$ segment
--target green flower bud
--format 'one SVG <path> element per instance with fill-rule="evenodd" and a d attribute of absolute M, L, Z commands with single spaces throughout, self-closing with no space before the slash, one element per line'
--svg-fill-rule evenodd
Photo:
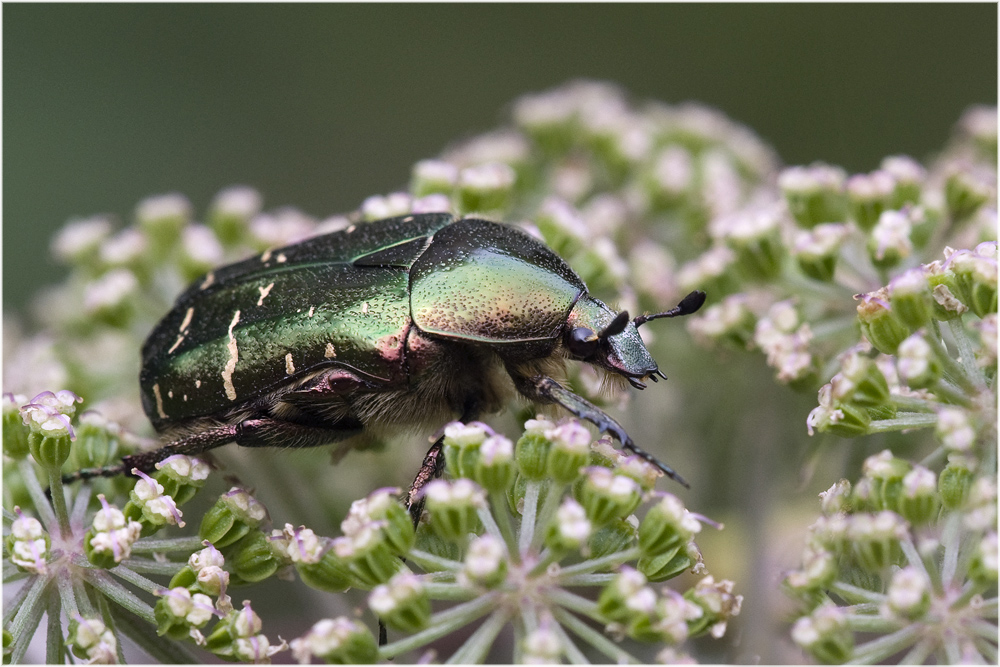
<path fill-rule="evenodd" d="M 390 627 L 409 633 L 420 631 L 428 625 L 431 612 L 430 599 L 419 577 L 409 572 L 401 572 L 391 578 L 387 584 L 375 587 L 369 597 L 368 604 L 372 611 Z"/>
<path fill-rule="evenodd" d="M 285 644 L 275 647 L 271 647 L 265 635 L 261 634 L 262 623 L 259 617 L 252 611 L 249 601 L 244 601 L 242 610 L 228 612 L 213 628 L 205 643 L 206 648 L 221 657 L 256 663 L 265 662 L 272 655 L 287 648 Z"/>
<path fill-rule="evenodd" d="M 832 486 L 827 491 L 819 493 L 822 511 L 825 516 L 832 516 L 844 512 L 848 512 L 852 510 L 851 499 L 851 485 L 849 481 L 845 479 L 841 479 Z"/>
<path fill-rule="evenodd" d="M 718 343 L 739 350 L 746 350 L 753 340 L 757 319 L 748 306 L 749 297 L 744 292 L 724 297 L 721 303 L 713 305 L 697 316 L 689 320 L 688 329 L 694 338 L 708 347 Z"/>
<path fill-rule="evenodd" d="M 834 384 L 833 393 L 834 399 L 839 402 L 849 402 L 862 407 L 871 408 L 889 405 L 890 393 L 886 376 L 873 360 L 856 352 L 851 352 L 841 357 L 841 369 L 839 382 L 830 381 Z"/>
<path fill-rule="evenodd" d="M 690 621 L 688 627 L 689 632 L 692 637 L 697 636 L 707 631 L 711 633 L 713 637 L 718 638 L 723 636 L 729 619 L 740 614 L 743 599 L 743 595 L 733 595 L 734 582 L 727 580 L 716 581 L 711 575 L 705 577 L 685 593 L 684 597 L 702 608 L 703 613 Z"/>
<path fill-rule="evenodd" d="M 484 425 L 477 423 L 463 424 L 459 422 L 452 422 L 445 426 L 443 445 L 447 469 L 454 477 L 471 477 L 474 468 L 479 457 L 479 448 L 487 436 Z"/>
<path fill-rule="evenodd" d="M 827 588 L 835 581 L 838 573 L 837 558 L 835 554 L 823 548 L 807 547 L 803 560 L 802 569 L 788 574 L 783 582 L 792 591 L 798 595 L 810 598 L 811 594 Z"/>
<path fill-rule="evenodd" d="M 557 552 L 576 551 L 586 546 L 593 532 L 593 527 L 583 507 L 571 498 L 566 498 L 556 512 L 547 530 L 545 540 L 546 546 Z"/>
<path fill-rule="evenodd" d="M 934 386 L 940 378 L 942 369 L 941 364 L 930 345 L 924 338 L 924 333 L 920 331 L 904 340 L 899 346 L 897 354 L 897 370 L 901 379 L 910 387 L 914 389 L 929 388 Z"/>
<path fill-rule="evenodd" d="M 853 634 L 847 623 L 846 611 L 829 602 L 817 608 L 810 615 L 798 619 L 793 626 L 791 633 L 793 641 L 811 654 L 817 661 L 827 664 L 843 664 L 849 661 L 855 648 Z"/>
<path fill-rule="evenodd" d="M 511 440 L 501 435 L 494 435 L 483 441 L 476 464 L 472 472 L 472 478 L 490 493 L 498 493 L 507 490 L 512 484 L 517 473 L 515 465 L 514 446 Z"/>
<path fill-rule="evenodd" d="M 250 220 L 259 213 L 262 207 L 262 200 L 260 194 L 254 189 L 244 186 L 234 186 L 218 193 L 210 205 L 207 221 L 220 241 L 226 245 L 234 245 L 244 238 Z"/>
<path fill-rule="evenodd" d="M 421 160 L 414 165 L 410 183 L 410 192 L 416 197 L 422 197 L 436 193 L 442 193 L 448 195 L 452 193 L 458 181 L 459 171 L 455 165 L 442 160 Z"/>
<path fill-rule="evenodd" d="M 946 321 L 959 317 L 968 310 L 968 306 L 960 300 L 962 292 L 958 279 L 950 268 L 946 269 L 940 261 L 936 261 L 924 266 L 933 300 L 932 309 L 932 317 L 937 320 Z"/>
<path fill-rule="evenodd" d="M 137 518 L 143 525 L 142 537 L 155 533 L 160 527 L 170 524 L 182 527 L 186 524 L 182 519 L 182 514 L 172 497 L 164 493 L 164 487 L 155 480 L 134 467 L 132 473 L 140 478 L 130 492 L 130 501 L 125 505 L 124 514 L 131 519 Z"/>
<path fill-rule="evenodd" d="M 105 466 L 121 458 L 120 448 L 121 426 L 109 421 L 102 415 L 92 411 L 87 411 L 80 415 L 76 441 L 72 453 L 73 468 L 85 468 Z"/>
<path fill-rule="evenodd" d="M 909 522 L 914 525 L 922 525 L 928 523 L 937 517 L 939 505 L 939 498 L 937 492 L 937 481 L 934 474 L 929 470 L 921 466 L 915 466 L 902 480 L 902 493 L 899 499 L 899 513 Z"/>
<path fill-rule="evenodd" d="M 971 422 L 969 413 L 965 409 L 954 406 L 942 406 L 937 409 L 938 417 L 935 427 L 935 435 L 950 453 L 967 454 L 971 452 L 977 438 L 976 431 Z"/>
<path fill-rule="evenodd" d="M 966 250 L 954 252 L 949 258 L 950 267 L 954 273 L 962 294 L 962 299 L 980 318 L 997 311 L 997 251 L 995 242 L 979 244 L 973 253 Z"/>
<path fill-rule="evenodd" d="M 291 649 L 294 656 L 301 664 L 308 664 L 314 655 L 329 664 L 353 665 L 358 664 L 375 664 L 378 659 L 378 647 L 374 636 L 364 625 L 345 617 L 339 617 L 335 619 L 324 619 L 316 623 L 305 636 L 291 641 Z"/>
<path fill-rule="evenodd" d="M 386 582 L 394 575 L 405 567 L 389 543 L 381 529 L 380 522 L 370 522 L 354 529 L 351 533 L 333 540 L 332 544 L 335 555 L 348 563 L 351 571 L 361 586 L 369 588 Z"/>
<path fill-rule="evenodd" d="M 192 631 L 205 626 L 212 617 L 222 615 L 213 606 L 210 598 L 206 595 L 199 593 L 192 594 L 188 589 L 180 587 L 164 589 L 160 592 L 161 596 L 154 607 L 154 616 L 157 626 L 157 634 L 177 640 L 194 639 L 200 638 L 202 634 Z"/>
<path fill-rule="evenodd" d="M 931 603 L 930 584 L 924 573 L 912 566 L 907 566 L 894 573 L 886 596 L 886 611 L 893 616 L 903 619 L 914 620 L 921 618 L 928 612 Z"/>
<path fill-rule="evenodd" d="M 414 545 L 415 535 L 411 517 L 408 512 L 399 501 L 397 497 L 401 490 L 396 487 L 379 488 L 369 494 L 366 498 L 353 502 L 347 516 L 342 523 L 341 527 L 345 535 L 352 535 L 358 528 L 372 524 L 377 525 L 389 547 L 399 556 L 405 556 Z"/>
<path fill-rule="evenodd" d="M 545 434 L 556 426 L 546 419 L 533 419 L 525 422 L 525 432 L 518 440 L 515 446 L 515 460 L 521 475 L 530 480 L 538 480 L 545 479 L 548 475 L 548 456 L 552 443 Z"/>
<path fill-rule="evenodd" d="M 996 531 L 990 531 L 981 540 L 970 564 L 969 578 L 982 587 L 986 587 L 997 584 L 998 579 L 998 539 Z"/>
<path fill-rule="evenodd" d="M 143 526 L 135 520 L 127 520 L 123 512 L 107 503 L 103 494 L 97 494 L 103 508 L 95 514 L 91 528 L 84 536 L 84 551 L 89 561 L 98 567 L 111 568 L 130 556 L 132 544 L 139 539 Z"/>
<path fill-rule="evenodd" d="M 485 492 L 469 479 L 460 478 L 450 482 L 445 480 L 434 480 L 425 486 L 426 509 L 430 514 L 430 526 L 444 539 L 459 542 L 463 539 L 479 525 L 477 510 L 485 506 Z"/>
<path fill-rule="evenodd" d="M 11 562 L 21 570 L 36 574 L 45 575 L 48 570 L 47 559 L 49 555 L 51 540 L 41 523 L 37 519 L 24 515 L 19 507 L 15 506 L 14 510 L 17 517 L 11 524 L 11 531 L 6 540 L 6 546 Z"/>
<path fill-rule="evenodd" d="M 863 568 L 871 572 L 879 572 L 898 561 L 901 557 L 900 541 L 906 537 L 907 525 L 901 517 L 890 511 L 883 511 L 875 514 L 856 514 L 850 517 L 847 532 L 847 537 L 851 544 L 856 561 Z"/>
<path fill-rule="evenodd" d="M 84 312 L 97 321 L 112 327 L 124 329 L 131 324 L 136 308 L 136 301 L 141 287 L 134 271 L 124 268 L 114 268 L 86 286 L 83 301 Z"/>
<path fill-rule="evenodd" d="M 224 257 L 224 249 L 216 234 L 209 227 L 199 224 L 192 224 L 184 228 L 181 235 L 181 243 L 177 261 L 180 272 L 186 281 L 194 282 L 215 267 L 223 263 Z"/>
<path fill-rule="evenodd" d="M 616 518 L 622 518 L 635 510 L 641 500 L 641 488 L 633 479 L 624 475 L 617 474 L 606 468 L 595 466 L 584 469 L 584 476 L 574 488 L 576 498 L 586 510 L 588 518 L 598 527 Z"/>
<path fill-rule="evenodd" d="M 203 517 L 199 530 L 199 535 L 220 548 L 234 543 L 258 527 L 266 517 L 266 509 L 246 491 L 234 486 L 230 491 L 222 495 Z"/>
<path fill-rule="evenodd" d="M 459 575 L 459 582 L 465 585 L 479 586 L 489 588 L 497 587 L 504 581 L 507 573 L 507 551 L 503 542 L 489 535 L 483 535 L 474 539 L 470 542 L 463 561 L 464 566 Z"/>
<path fill-rule="evenodd" d="M 331 547 L 325 551 L 316 563 L 296 563 L 295 567 L 304 583 L 313 588 L 327 592 L 344 592 L 355 583 L 347 561 L 339 557 Z"/>
<path fill-rule="evenodd" d="M 933 302 L 926 274 L 922 268 L 918 267 L 907 271 L 895 277 L 888 285 L 889 301 L 892 309 L 902 322 L 912 330 L 924 327 L 930 324 Z"/>
<path fill-rule="evenodd" d="M 236 578 L 232 583 L 251 583 L 261 581 L 273 575 L 279 567 L 279 562 L 271 548 L 267 536 L 261 531 L 253 530 L 238 541 L 226 547 L 227 559 L 232 569 L 232 573 Z"/>
<path fill-rule="evenodd" d="M 498 211 L 506 208 L 512 195 L 517 178 L 516 172 L 509 165 L 493 162 L 465 168 L 459 172 L 457 190 L 460 209 L 463 213 Z"/>
<path fill-rule="evenodd" d="M 543 623 L 542 626 L 526 635 L 521 644 L 521 650 L 524 661 L 529 664 L 560 664 L 564 651 L 562 641 L 559 635 Z"/>
<path fill-rule="evenodd" d="M 649 509 L 638 528 L 639 545 L 644 555 L 652 556 L 686 545 L 701 529 L 701 524 L 684 506 L 680 499 L 668 493 L 664 493 L 658 503 Z"/>
<path fill-rule="evenodd" d="M 29 454 L 29 429 L 24 423 L 21 416 L 20 407 L 28 402 L 26 397 L 22 395 L 15 395 L 11 393 L 3 393 L 3 434 L 3 451 L 6 456 L 16 460 L 22 459 Z"/>
<path fill-rule="evenodd" d="M 856 224 L 864 231 L 870 231 L 877 223 L 881 214 L 886 210 L 890 203 L 895 190 L 895 181 L 890 173 L 878 169 L 870 174 L 858 174 L 849 178 L 846 184 L 847 196 L 852 217 Z"/>
<path fill-rule="evenodd" d="M 641 556 L 637 562 L 637 568 L 650 581 L 664 581 L 679 575 L 695 565 L 697 561 L 697 549 L 692 541 L 685 545 L 679 545 L 656 553 Z"/>
<path fill-rule="evenodd" d="M 551 477 L 558 483 L 570 483 L 579 477 L 581 468 L 587 465 L 589 457 L 591 438 L 590 432 L 577 421 L 568 421 L 551 430 L 546 431 L 546 436 L 552 443 L 548 456 L 547 468 Z"/>
<path fill-rule="evenodd" d="M 820 388 L 818 395 L 819 406 L 811 411 L 807 419 L 807 426 L 810 436 L 817 432 L 828 432 L 841 437 L 856 437 L 867 434 L 871 422 L 871 418 L 865 409 L 850 403 L 842 403 L 833 398 L 833 383 L 829 383 Z"/>
<path fill-rule="evenodd" d="M 95 664 L 109 664 L 117 662 L 117 641 L 112 630 L 106 627 L 102 621 L 97 619 L 86 619 L 78 615 L 71 619 L 68 634 L 68 642 L 71 646 L 73 654 L 79 658 Z"/>
<path fill-rule="evenodd" d="M 863 295 L 857 309 L 862 332 L 872 345 L 882 353 L 891 355 L 895 354 L 899 344 L 910 334 L 908 328 L 892 310 L 887 300 L 887 289 L 882 287 L 878 291 Z"/>
<path fill-rule="evenodd" d="M 736 264 L 741 273 L 752 280 L 768 281 L 774 278 L 781 272 L 786 251 L 781 238 L 778 215 L 773 211 L 765 211 L 750 212 L 734 216 L 723 231 L 725 243 L 736 253 Z"/>
<path fill-rule="evenodd" d="M 911 463 L 894 457 L 890 450 L 884 450 L 880 453 L 869 457 L 865 461 L 863 468 L 864 474 L 870 481 L 870 492 L 868 500 L 872 508 L 876 510 L 888 509 L 897 512 L 899 511 L 899 500 L 903 490 L 903 478 L 911 470 Z"/>
<path fill-rule="evenodd" d="M 157 472 L 153 477 L 164 486 L 164 492 L 174 498 L 175 502 L 180 505 L 190 500 L 205 483 L 210 472 L 210 467 L 199 459 L 183 455 L 173 455 L 155 464 Z"/>
<path fill-rule="evenodd" d="M 647 580 L 643 574 L 636 570 L 626 566 L 622 566 L 617 576 L 602 590 L 597 603 L 597 611 L 609 621 L 622 623 L 630 620 L 639 608 L 651 609 L 655 601 L 655 595 L 651 589 L 646 586 Z"/>
<path fill-rule="evenodd" d="M 637 537 L 637 530 L 628 518 L 618 520 L 614 520 L 594 531 L 587 546 L 589 550 L 589 558 L 598 559 L 616 552 L 623 551 L 633 546 Z"/>
<path fill-rule="evenodd" d="M 461 560 L 462 556 L 461 546 L 457 543 L 443 538 L 426 524 L 422 524 L 417 533 L 417 537 L 416 546 L 421 550 L 443 559 L 455 561 Z M 432 564 L 428 563 L 423 566 L 426 571 L 437 571 Z"/>
<path fill-rule="evenodd" d="M 964 464 L 950 461 L 948 465 L 943 469 L 938 478 L 938 489 L 943 507 L 948 510 L 955 510 L 960 509 L 967 503 L 973 480 L 972 471 Z"/>
<path fill-rule="evenodd" d="M 984 204 L 990 199 L 996 178 L 995 174 L 989 175 L 964 165 L 955 165 L 945 182 L 945 197 L 947 209 L 954 224 L 958 224 L 968 219 Z"/>
<path fill-rule="evenodd" d="M 923 183 L 926 178 L 926 171 L 918 162 L 907 156 L 888 156 L 881 162 L 881 170 L 889 174 L 894 182 L 894 188 L 889 204 L 890 208 L 899 209 L 908 204 L 914 204 L 919 201 Z"/>
<path fill-rule="evenodd" d="M 802 271 L 811 278 L 825 282 L 830 282 L 833 278 L 841 246 L 851 231 L 847 225 L 831 223 L 819 224 L 811 230 L 802 230 L 796 234 L 792 251 Z"/>
<path fill-rule="evenodd" d="M 809 167 L 792 167 L 785 170 L 779 175 L 778 183 L 785 197 L 789 211 L 799 225 L 805 228 L 811 228 L 821 223 L 840 222 L 846 218 L 846 199 L 844 193 L 845 174 L 841 169 L 821 164 L 815 164 Z"/>
<path fill-rule="evenodd" d="M 99 253 L 102 243 L 109 237 L 112 230 L 112 222 L 108 217 L 95 216 L 90 218 L 73 220 L 66 224 L 57 234 L 51 246 L 52 252 L 61 262 L 85 269 L 89 275 L 97 270 Z"/>
<path fill-rule="evenodd" d="M 153 251 L 152 255 L 161 260 L 165 259 L 169 251 L 176 243 L 184 226 L 191 220 L 192 206 L 186 198 L 178 194 L 170 194 L 148 198 L 140 203 L 136 211 L 136 218 L 140 228 L 144 231 L 150 240 Z"/>
<path fill-rule="evenodd" d="M 912 254 L 913 244 L 911 239 L 912 225 L 908 216 L 902 212 L 889 210 L 882 213 L 870 236 L 868 243 L 868 250 L 873 263 L 877 268 L 886 269 L 893 267 Z"/>

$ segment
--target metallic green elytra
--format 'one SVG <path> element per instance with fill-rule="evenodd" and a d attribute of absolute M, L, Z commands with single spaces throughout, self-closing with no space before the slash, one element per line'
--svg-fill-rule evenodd
<path fill-rule="evenodd" d="M 214 270 L 188 288 L 150 335 L 142 350 L 141 390 L 144 410 L 168 444 L 158 451 L 124 457 L 121 467 L 79 472 L 76 478 L 152 467 L 159 460 L 176 453 L 195 453 L 231 442 L 244 446 L 307 447 L 339 442 L 345 452 L 365 437 L 380 437 L 400 428 L 434 429 L 456 416 L 466 421 L 500 410 L 515 393 L 537 403 L 556 403 L 616 437 L 627 448 L 645 456 L 616 421 L 554 380 L 567 359 L 588 362 L 643 388 L 642 379 L 663 376 L 639 336 L 637 326 L 650 319 L 694 313 L 704 301 L 704 293 L 694 292 L 671 311 L 632 319 L 589 295 L 587 287 L 568 265 L 540 241 L 513 226 L 437 213 L 413 215 L 359 224 Z"/>

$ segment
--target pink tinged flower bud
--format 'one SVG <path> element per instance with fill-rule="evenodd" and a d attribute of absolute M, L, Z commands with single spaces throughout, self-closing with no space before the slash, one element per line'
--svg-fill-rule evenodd
<path fill-rule="evenodd" d="M 968 412 L 963 408 L 947 406 L 942 406 L 938 411 L 938 419 L 935 429 L 935 434 L 945 447 L 952 452 L 969 453 L 976 441 L 976 433 L 969 421 Z"/>
<path fill-rule="evenodd" d="M 885 354 L 895 354 L 899 344 L 910 334 L 908 328 L 893 312 L 887 299 L 887 288 L 882 288 L 875 292 L 856 296 L 860 301 L 857 310 L 862 332 L 872 345 Z"/>
<path fill-rule="evenodd" d="M 829 283 L 833 278 L 840 249 L 850 230 L 847 225 L 830 223 L 821 224 L 810 230 L 801 230 L 795 235 L 792 252 L 804 274 L 814 279 Z"/>
<path fill-rule="evenodd" d="M 447 467 L 456 477 L 471 477 L 479 456 L 480 447 L 487 436 L 484 424 L 476 423 L 465 424 L 456 421 L 445 425 L 443 447 Z"/>
<path fill-rule="evenodd" d="M 797 166 L 786 169 L 779 176 L 778 183 L 784 195 L 789 211 L 801 227 L 811 228 L 821 223 L 842 222 L 846 214 L 846 200 L 843 189 L 846 175 L 841 169 L 821 164 L 815 164 L 808 167 Z"/>
<path fill-rule="evenodd" d="M 831 664 L 842 664 L 849 661 L 854 649 L 853 635 L 847 623 L 846 612 L 832 604 L 825 604 L 813 610 L 810 615 L 799 618 L 793 626 L 791 634 L 793 641 L 812 655 L 820 662 Z"/>
<path fill-rule="evenodd" d="M 507 554 L 505 546 L 501 541 L 489 535 L 483 535 L 471 541 L 468 547 L 464 561 L 464 566 L 459 575 L 459 581 L 465 585 L 476 585 L 488 587 L 493 587 L 499 584 L 504 580 L 507 570 Z"/>
<path fill-rule="evenodd" d="M 887 593 L 884 613 L 898 618 L 912 620 L 920 618 L 929 610 L 931 602 L 930 583 L 922 572 L 913 566 L 907 566 L 897 571 L 893 576 Z"/>
<path fill-rule="evenodd" d="M 560 483 L 568 483 L 579 477 L 580 469 L 588 463 L 590 450 L 591 436 L 590 432 L 577 421 L 567 421 L 555 428 L 546 431 L 545 436 L 552 444 L 548 454 L 547 469 L 551 477 Z"/>
<path fill-rule="evenodd" d="M 17 518 L 11 523 L 11 533 L 7 539 L 7 547 L 10 554 L 11 562 L 24 571 L 43 575 L 48 572 L 47 559 L 49 552 L 50 539 L 39 521 L 32 517 L 24 515 L 19 507 L 14 507 Z"/>
<path fill-rule="evenodd" d="M 411 633 L 424 629 L 429 622 L 431 613 L 430 600 L 419 577 L 409 572 L 401 572 L 389 580 L 387 584 L 375 587 L 369 597 L 368 603 L 373 612 L 389 626 L 404 632 Z"/>
<path fill-rule="evenodd" d="M 900 209 L 903 205 L 916 203 L 919 199 L 923 183 L 926 178 L 926 170 L 915 160 L 908 156 L 888 156 L 881 162 L 881 169 L 892 177 L 894 182 L 894 188 L 889 205 L 892 209 Z"/>
<path fill-rule="evenodd" d="M 901 556 L 900 540 L 906 537 L 908 528 L 906 522 L 898 515 L 890 511 L 882 511 L 875 514 L 858 514 L 851 516 L 848 526 L 847 535 L 858 563 L 864 568 L 873 572 L 878 572 L 899 560 Z"/>
<path fill-rule="evenodd" d="M 440 160 L 423 160 L 416 163 L 413 168 L 410 185 L 410 190 L 415 197 L 424 197 L 431 194 L 438 193 L 451 194 L 458 181 L 459 169 L 452 163 Z"/>
<path fill-rule="evenodd" d="M 850 497 L 851 493 L 851 485 L 849 481 L 845 479 L 841 479 L 832 486 L 826 491 L 819 494 L 821 501 L 821 507 L 822 511 L 825 516 L 830 516 L 849 511 L 851 507 Z"/>
<path fill-rule="evenodd" d="M 86 219 L 72 221 L 62 228 L 55 237 L 52 244 L 52 251 L 55 256 L 64 262 L 78 264 L 91 263 L 95 260 L 100 246 L 110 234 L 112 229 L 111 221 L 105 217 L 95 217 Z"/>
<path fill-rule="evenodd" d="M 912 524 L 917 525 L 925 524 L 936 518 L 939 506 L 939 498 L 937 492 L 937 479 L 933 472 L 921 466 L 914 466 L 913 470 L 906 474 L 902 481 L 902 492 L 899 502 L 899 510 L 901 515 Z"/>
<path fill-rule="evenodd" d="M 509 165 L 497 162 L 492 162 L 468 167 L 460 171 L 457 186 L 461 212 L 484 212 L 502 209 L 507 205 L 517 178 L 516 172 Z"/>
<path fill-rule="evenodd" d="M 878 218 L 878 222 L 872 230 L 868 245 L 868 249 L 874 264 L 882 269 L 894 266 L 912 254 L 913 246 L 911 238 L 912 224 L 908 216 L 901 212 L 889 210 L 882 213 Z"/>
<path fill-rule="evenodd" d="M 339 617 L 335 619 L 324 619 L 316 623 L 305 636 L 290 642 L 293 655 L 300 664 L 309 664 L 314 656 L 333 664 L 374 664 L 378 658 L 378 648 L 374 637 L 364 625 L 346 617 Z"/>
<path fill-rule="evenodd" d="M 132 473 L 141 478 L 130 493 L 131 502 L 135 504 L 141 511 L 143 519 L 153 526 L 161 526 L 167 524 L 177 525 L 182 528 L 185 524 L 181 512 L 177 507 L 175 501 L 168 495 L 164 495 L 164 487 L 155 480 L 134 467 Z"/>
<path fill-rule="evenodd" d="M 101 620 L 95 619 L 85 619 L 79 616 L 71 621 L 68 642 L 72 646 L 73 654 L 80 658 L 86 659 L 92 664 L 112 664 L 117 662 L 117 641 L 113 632 L 105 626 Z"/>
<path fill-rule="evenodd" d="M 882 170 L 877 170 L 869 174 L 858 174 L 853 176 L 847 181 L 846 188 L 852 216 L 856 224 L 864 231 L 869 231 L 875 226 L 880 216 L 890 204 L 896 187 L 895 179 L 890 173 Z"/>
<path fill-rule="evenodd" d="M 526 664 L 560 664 L 563 653 L 562 641 L 559 636 L 544 623 L 543 626 L 529 633 L 522 641 L 522 658 Z"/>
<path fill-rule="evenodd" d="M 603 467 L 593 466 L 584 469 L 585 475 L 581 484 L 575 489 L 579 502 L 586 510 L 588 518 L 598 527 L 614 519 L 626 516 L 636 508 L 641 500 L 641 487 L 631 478 Z"/>
<path fill-rule="evenodd" d="M 557 510 L 553 522 L 548 528 L 546 536 L 546 545 L 550 548 L 558 551 L 567 550 L 579 550 L 585 548 L 593 532 L 593 526 L 582 506 L 571 498 L 566 498 Z"/>
<path fill-rule="evenodd" d="M 224 244 L 231 245 L 235 243 L 245 231 L 250 219 L 257 215 L 262 207 L 262 197 L 255 189 L 245 186 L 234 186 L 221 191 L 214 198 L 210 206 L 208 217 L 209 224 Z"/>
<path fill-rule="evenodd" d="M 425 487 L 426 506 L 431 515 L 431 527 L 443 538 L 450 541 L 461 540 L 478 525 L 477 510 L 485 506 L 486 499 L 484 490 L 469 479 L 460 478 L 450 482 L 445 480 L 434 480 Z"/>
<path fill-rule="evenodd" d="M 982 539 L 970 565 L 969 577 L 982 586 L 995 585 L 998 579 L 998 539 L 996 530 L 991 530 Z"/>
<path fill-rule="evenodd" d="M 411 210 L 411 198 L 408 193 L 398 192 L 383 196 L 371 196 L 363 201 L 360 209 L 365 220 L 369 221 L 408 214 Z"/>
<path fill-rule="evenodd" d="M 933 299 L 930 289 L 927 275 L 922 267 L 918 267 L 909 270 L 897 276 L 890 281 L 888 288 L 889 301 L 893 310 L 904 324 L 912 330 L 927 326 L 931 319 Z"/>

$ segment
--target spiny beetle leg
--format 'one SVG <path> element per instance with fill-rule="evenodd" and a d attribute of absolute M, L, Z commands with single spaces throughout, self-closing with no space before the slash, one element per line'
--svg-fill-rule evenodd
<path fill-rule="evenodd" d="M 445 462 L 442 450 L 444 437 L 443 435 L 434 442 L 427 452 L 419 470 L 411 485 L 406 497 L 407 508 L 413 521 L 414 529 L 418 526 L 424 505 L 424 498 L 421 492 L 426 484 L 435 478 L 441 475 L 444 469 Z"/>
<path fill-rule="evenodd" d="M 524 394 L 541 402 L 555 402 L 579 418 L 590 421 L 602 432 L 609 433 L 621 443 L 623 448 L 634 453 L 656 467 L 669 477 L 687 488 L 690 488 L 687 482 L 674 470 L 637 446 L 619 423 L 593 404 L 565 388 L 552 378 L 545 376 L 535 376 L 524 382 L 518 384 L 518 388 Z M 533 393 L 525 393 L 524 388 L 533 389 Z"/>

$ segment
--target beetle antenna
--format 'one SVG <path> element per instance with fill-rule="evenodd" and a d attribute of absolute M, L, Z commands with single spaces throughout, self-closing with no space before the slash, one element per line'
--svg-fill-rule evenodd
<path fill-rule="evenodd" d="M 685 296 L 677 306 L 667 311 L 650 315 L 643 315 L 637 316 L 634 320 L 635 326 L 638 327 L 647 322 L 655 319 L 664 318 L 669 318 L 689 315 L 699 310 L 706 300 L 706 293 L 697 289 Z"/>
<path fill-rule="evenodd" d="M 621 312 L 598 334 L 598 338 L 602 339 L 619 334 L 627 327 L 630 318 L 627 310 Z"/>

